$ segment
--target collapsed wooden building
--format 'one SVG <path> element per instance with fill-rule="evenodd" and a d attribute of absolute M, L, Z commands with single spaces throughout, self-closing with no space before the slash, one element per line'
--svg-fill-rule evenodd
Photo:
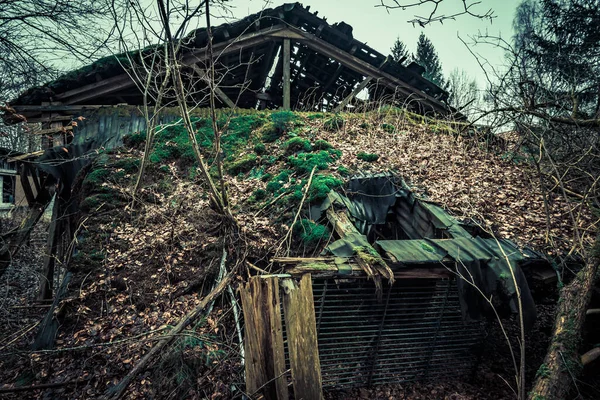
<path fill-rule="evenodd" d="M 457 377 L 472 374 L 484 349 L 482 316 L 492 314 L 492 307 L 499 313 L 517 313 L 520 301 L 526 330 L 533 325 L 537 314 L 524 272 L 532 279 L 535 274 L 551 268 L 543 255 L 527 249 L 521 250 L 512 242 L 487 235 L 475 225 L 459 222 L 435 204 L 416 198 L 400 177 L 388 174 L 354 176 L 348 182 L 345 193 L 331 192 L 321 205 L 313 208 L 313 219 L 328 221 L 337 237 L 319 258 L 277 258 L 273 260 L 282 267 L 282 274 L 253 277 L 241 292 L 246 326 L 246 376 L 249 391 L 262 391 L 266 398 L 287 398 L 288 379 L 292 381 L 296 398 L 321 398 L 321 388 L 340 388 Z"/>
<path fill-rule="evenodd" d="M 205 29 L 199 29 L 191 33 L 183 42 L 180 58 L 184 71 L 185 86 L 189 88 L 189 101 L 197 107 L 208 107 L 206 76 L 209 66 L 215 65 L 217 83 L 216 94 L 217 106 L 244 109 L 290 109 L 308 111 L 343 111 L 351 102 L 399 104 L 421 114 L 446 115 L 454 112 L 446 103 L 448 93 L 422 76 L 424 68 L 413 62 L 405 66 L 382 54 L 353 37 L 351 26 L 343 22 L 331 24 L 297 2 L 265 10 L 236 22 L 213 28 L 213 60 L 208 56 L 206 46 L 207 34 Z M 102 118 L 72 127 L 69 122 L 80 116 L 93 119 L 94 112 L 101 108 L 120 105 L 139 106 L 143 104 L 144 75 L 135 70 L 147 59 L 156 53 L 156 48 L 151 48 L 107 57 L 63 76 L 43 86 L 30 89 L 11 102 L 14 113 L 6 113 L 3 118 L 8 122 L 42 123 L 40 134 L 50 138 L 46 145 L 58 145 L 104 134 L 105 129 L 111 133 L 128 132 L 134 129 L 144 129 L 143 125 L 132 125 L 130 113 L 115 110 L 102 112 Z M 174 98 L 167 96 L 165 107 L 176 104 Z M 357 95 L 362 92 L 367 97 L 357 101 Z M 74 136 L 64 130 L 72 130 L 79 133 Z"/>
<path fill-rule="evenodd" d="M 275 258 L 282 274 L 253 277 L 241 291 L 245 325 L 245 362 L 248 394 L 261 392 L 265 399 L 288 398 L 290 381 L 296 398 L 320 399 L 323 387 L 348 387 L 422 380 L 470 373 L 482 349 L 481 316 L 490 308 L 478 290 L 500 302 L 494 305 L 515 313 L 518 291 L 522 297 L 527 325 L 536 317 L 524 272 L 548 265 L 541 255 L 487 235 L 473 226 L 458 222 L 437 205 L 416 198 L 398 176 L 386 174 L 350 178 L 346 193 L 331 192 L 324 203 L 311 211 L 313 220 L 328 221 L 337 238 L 319 258 Z M 192 88 L 191 102 L 198 107 L 206 106 L 206 72 L 212 61 L 221 72 L 216 92 L 220 107 L 238 110 L 285 109 L 339 112 L 351 104 L 380 103 L 400 104 L 416 113 L 446 116 L 454 111 L 445 103 L 448 93 L 422 77 L 423 68 L 414 63 L 403 66 L 353 38 L 352 27 L 344 23 L 330 24 L 297 3 L 269 9 L 239 21 L 214 28 L 214 61 L 206 53 L 206 29 L 193 32 L 181 54 L 187 87 Z M 5 121 L 42 124 L 36 129 L 47 150 L 43 153 L 12 155 L 10 161 L 22 164 L 22 182 L 36 177 L 27 199 L 32 210 L 24 226 L 32 227 L 52 197 L 48 188 L 59 183 L 48 247 L 55 251 L 70 237 L 72 220 L 56 220 L 70 207 L 71 189 L 77 173 L 94 157 L 93 149 L 119 147 L 125 134 L 144 131 L 147 122 L 138 108 L 143 102 L 133 62 L 147 51 L 107 58 L 78 70 L 44 86 L 26 91 L 11 104 L 12 110 L 4 115 Z M 55 253 L 45 259 L 45 282 L 40 295 L 49 299 L 63 284 L 53 280 Z M 26 234 L 21 230 L 12 233 L 0 262 L 0 275 Z M 158 122 L 177 122 L 177 112 L 166 108 Z M 174 105 L 174 98 L 169 98 L 166 105 Z M 361 91 L 367 98 L 356 100 Z"/>

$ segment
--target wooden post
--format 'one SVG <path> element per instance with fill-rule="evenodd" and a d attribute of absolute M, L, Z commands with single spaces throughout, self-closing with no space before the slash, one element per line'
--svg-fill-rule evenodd
<path fill-rule="evenodd" d="M 53 295 L 54 276 L 57 254 L 57 250 L 62 231 L 61 230 L 62 222 L 60 214 L 61 214 L 61 201 L 58 195 L 55 195 L 51 221 L 48 235 L 46 253 L 44 257 L 44 261 L 43 276 L 41 277 L 38 296 L 39 300 L 51 299 Z"/>
<path fill-rule="evenodd" d="M 260 392 L 266 400 L 289 399 L 287 386 L 281 315 L 279 297 L 279 281 L 277 277 L 266 279 L 261 279 L 257 276 L 250 278 L 250 282 L 239 290 L 244 313 L 245 331 L 245 340 L 244 344 L 245 354 L 246 392 L 252 399 Z"/>
<path fill-rule="evenodd" d="M 282 279 L 284 312 L 285 318 L 290 365 L 295 397 L 299 400 L 323 400 L 321 372 L 317 338 L 315 312 L 314 307 L 311 274 L 304 274 L 298 284 L 292 279 Z"/>
<path fill-rule="evenodd" d="M 290 39 L 284 37 L 283 44 L 283 101 L 283 110 L 291 110 L 291 103 L 290 98 L 291 94 L 290 79 L 290 62 L 291 54 L 290 43 Z"/>

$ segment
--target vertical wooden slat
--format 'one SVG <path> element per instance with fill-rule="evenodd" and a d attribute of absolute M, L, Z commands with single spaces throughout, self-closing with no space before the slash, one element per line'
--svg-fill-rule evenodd
<path fill-rule="evenodd" d="M 283 343 L 282 322 L 279 297 L 279 282 L 277 277 L 265 279 L 257 277 L 251 277 L 250 282 L 239 290 L 244 313 L 245 335 L 244 343 L 245 349 L 246 392 L 253 397 L 260 392 L 266 400 L 288 399 L 287 381 L 285 375 L 285 360 Z"/>
<path fill-rule="evenodd" d="M 304 274 L 297 285 L 293 279 L 284 279 L 281 284 L 283 291 L 283 300 L 291 373 L 296 400 L 319 400 L 323 399 L 321 372 L 318 347 L 311 274 Z"/>
<path fill-rule="evenodd" d="M 291 92 L 290 83 L 290 62 L 291 54 L 290 43 L 290 39 L 285 38 L 283 41 L 283 78 L 282 76 L 283 84 L 283 110 L 290 110 L 291 106 L 290 97 Z"/>

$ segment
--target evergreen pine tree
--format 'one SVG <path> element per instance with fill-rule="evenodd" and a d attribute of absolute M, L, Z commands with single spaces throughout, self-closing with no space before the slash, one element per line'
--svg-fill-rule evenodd
<path fill-rule="evenodd" d="M 422 33 L 421 33 L 418 40 L 417 49 L 415 55 L 413 56 L 413 60 L 420 65 L 425 68 L 424 77 L 439 86 L 444 87 L 444 79 L 442 73 L 442 67 L 435 49 L 430 40 Z"/>
<path fill-rule="evenodd" d="M 393 59 L 397 62 L 404 64 L 409 64 L 411 57 L 406 45 L 401 41 L 399 36 L 394 43 L 393 47 L 391 49 Z M 404 57 L 404 61 L 401 61 Z"/>

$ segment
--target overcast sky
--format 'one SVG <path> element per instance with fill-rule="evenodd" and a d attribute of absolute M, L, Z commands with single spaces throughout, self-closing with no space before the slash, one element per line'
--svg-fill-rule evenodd
<path fill-rule="evenodd" d="M 424 27 L 414 26 L 406 21 L 413 19 L 415 15 L 428 15 L 431 9 L 431 3 L 405 10 L 397 9 L 387 11 L 384 7 L 375 7 L 381 4 L 381 0 L 303 0 L 302 5 L 311 7 L 311 12 L 318 11 L 318 17 L 325 17 L 330 24 L 342 21 L 352 25 L 354 38 L 366 43 L 383 54 L 390 54 L 391 47 L 398 36 L 408 47 L 411 52 L 415 51 L 418 37 L 421 31 L 431 40 L 439 54 L 445 77 L 456 67 L 465 70 L 468 74 L 476 79 L 482 87 L 485 83 L 485 76 L 477 62 L 457 36 L 460 35 L 466 42 L 470 43 L 469 36 L 475 35 L 479 32 L 500 35 L 506 39 L 512 38 L 512 22 L 516 7 L 521 0 L 480 0 L 480 4 L 473 6 L 472 11 L 484 14 L 491 8 L 496 16 L 492 22 L 463 15 L 454 20 L 447 20 L 443 24 L 435 23 Z M 281 5 L 284 1 L 244 0 L 230 0 L 233 16 L 229 15 L 223 18 L 232 21 L 257 12 L 266 7 L 275 7 Z M 494 66 L 501 66 L 503 62 L 503 51 L 491 46 L 479 45 L 472 49 L 490 62 Z M 438 14 L 450 15 L 462 9 L 462 0 L 443 0 Z M 393 4 L 393 0 L 385 0 L 387 4 Z M 406 0 L 406 4 L 416 1 Z"/>

